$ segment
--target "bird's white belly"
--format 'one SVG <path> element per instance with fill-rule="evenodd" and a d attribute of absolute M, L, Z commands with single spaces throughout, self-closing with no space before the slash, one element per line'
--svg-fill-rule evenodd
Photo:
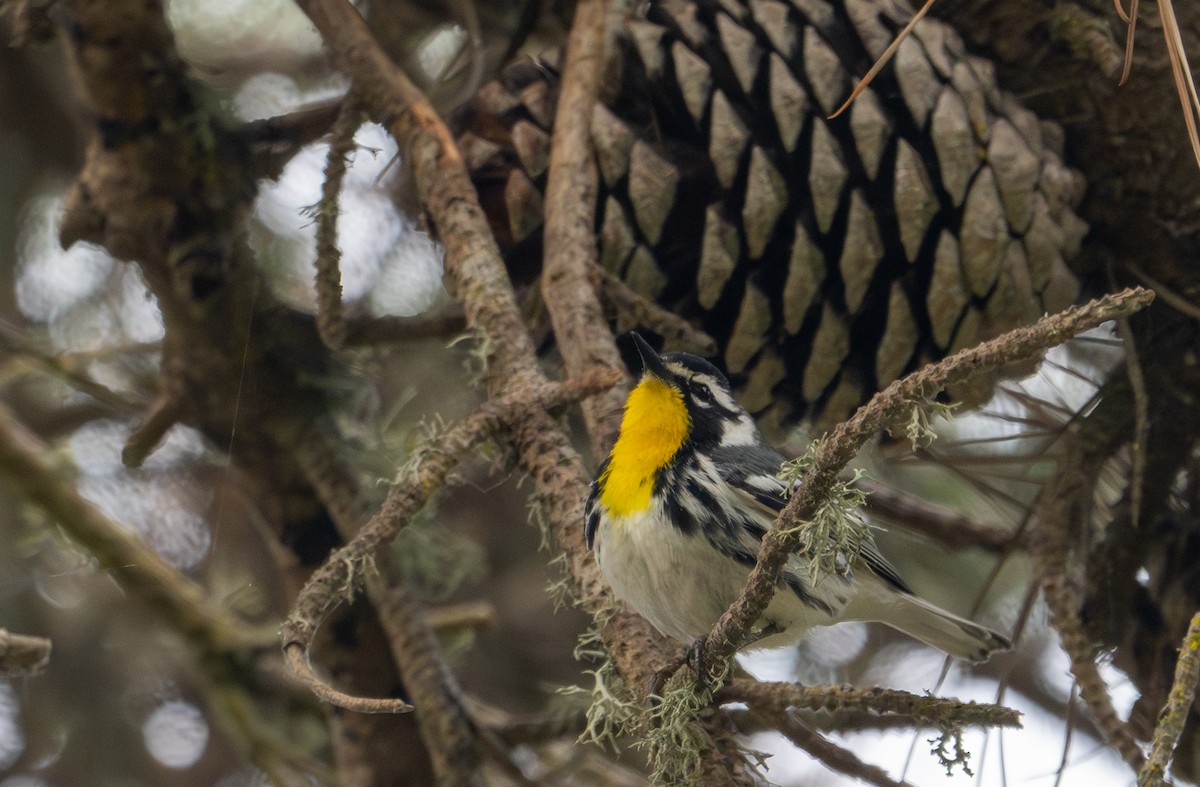
<path fill-rule="evenodd" d="M 718 618 L 741 593 L 749 572 L 748 567 L 720 553 L 702 536 L 684 534 L 654 513 L 654 504 L 645 512 L 625 517 L 609 516 L 597 532 L 595 548 L 597 562 L 618 597 L 625 601 L 663 633 L 687 644 L 708 633 Z M 780 639 L 794 641 L 811 626 L 829 624 L 837 620 L 803 603 L 792 593 L 786 590 L 776 594 L 764 618 L 781 629 L 790 629 L 787 635 L 760 642 L 757 647 L 785 644 Z"/>

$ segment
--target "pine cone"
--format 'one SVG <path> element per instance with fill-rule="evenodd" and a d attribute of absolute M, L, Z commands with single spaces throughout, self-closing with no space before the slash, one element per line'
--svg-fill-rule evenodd
<path fill-rule="evenodd" d="M 957 33 L 942 22 L 924 20 L 901 46 L 893 64 L 840 117 L 827 120 L 904 22 L 871 0 L 848 0 L 839 8 L 819 0 L 671 1 L 653 3 L 643 18 L 630 18 L 620 32 L 610 91 L 591 119 L 602 185 L 597 222 L 602 264 L 640 292 L 695 322 L 719 342 L 720 358 L 748 408 L 760 414 L 776 403 L 776 417 L 816 416 L 828 423 L 842 418 L 876 390 L 913 368 L 1072 303 L 1079 287 L 1066 262 L 1077 252 L 1087 226 L 1073 212 L 1083 192 L 1083 179 L 1061 162 L 1061 130 L 1040 120 L 996 86 L 990 62 L 967 54 Z M 513 260 L 537 248 L 555 90 L 554 62 L 522 64 L 485 88 L 468 110 L 461 143 Z M 978 401 L 991 387 L 986 380 L 952 394 Z"/>

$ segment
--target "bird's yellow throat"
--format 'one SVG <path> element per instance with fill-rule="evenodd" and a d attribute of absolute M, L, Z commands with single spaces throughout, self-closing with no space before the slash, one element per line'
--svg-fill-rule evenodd
<path fill-rule="evenodd" d="M 687 437 L 690 421 L 681 392 L 653 377 L 647 375 L 633 390 L 627 400 L 619 435 L 600 483 L 602 489 L 601 500 L 612 514 L 623 516 L 643 511 L 649 506 L 656 472 L 668 465 Z"/>

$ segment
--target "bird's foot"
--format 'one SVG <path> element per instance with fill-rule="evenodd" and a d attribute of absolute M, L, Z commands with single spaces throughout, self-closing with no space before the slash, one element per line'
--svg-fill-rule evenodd
<path fill-rule="evenodd" d="M 748 633 L 746 640 L 740 647 L 744 648 L 748 647 L 762 640 L 783 632 L 783 628 L 772 622 L 767 622 L 760 628 Z"/>
<path fill-rule="evenodd" d="M 698 683 L 702 683 L 706 681 L 707 676 L 704 670 L 704 656 L 705 646 L 707 642 L 707 635 L 702 635 L 693 642 L 686 652 L 686 662 L 693 672 L 696 677 Z"/>

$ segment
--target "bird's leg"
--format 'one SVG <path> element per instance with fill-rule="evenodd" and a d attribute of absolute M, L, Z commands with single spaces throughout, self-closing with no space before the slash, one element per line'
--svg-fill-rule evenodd
<path fill-rule="evenodd" d="M 686 662 L 696 676 L 698 683 L 705 684 L 709 682 L 711 678 L 724 679 L 719 676 L 709 676 L 705 670 L 704 652 L 707 641 L 707 635 L 702 635 L 694 641 L 686 651 Z M 768 622 L 762 628 L 750 633 L 747 640 L 741 647 L 745 647 L 761 640 L 779 633 L 784 630 L 772 622 Z"/>
<path fill-rule="evenodd" d="M 701 683 L 705 682 L 707 677 L 704 671 L 704 650 L 707 640 L 707 635 L 702 635 L 694 641 L 687 650 L 686 657 L 687 663 L 697 677 L 697 681 Z"/>
<path fill-rule="evenodd" d="M 656 671 L 649 681 L 647 703 L 648 707 L 654 707 L 660 698 L 668 680 L 678 671 L 679 667 L 688 662 L 690 655 L 690 649 L 684 652 L 681 656 L 673 660 L 662 668 Z"/>
<path fill-rule="evenodd" d="M 746 641 L 740 646 L 744 648 L 754 643 L 766 638 L 782 632 L 784 630 L 772 622 L 768 622 L 761 628 L 755 631 L 750 632 Z"/>

